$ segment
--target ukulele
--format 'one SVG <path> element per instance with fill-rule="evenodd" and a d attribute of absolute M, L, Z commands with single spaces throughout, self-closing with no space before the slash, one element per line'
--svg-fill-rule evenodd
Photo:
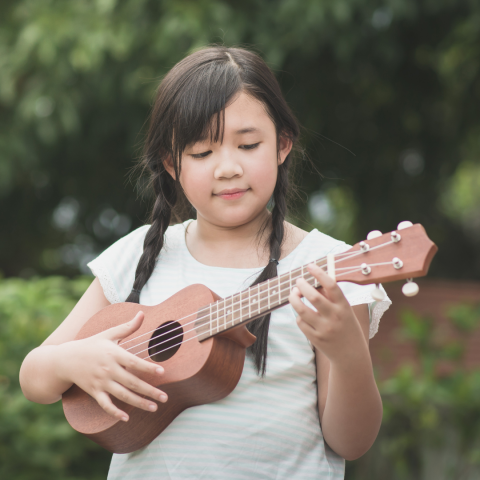
<path fill-rule="evenodd" d="M 159 305 L 145 306 L 127 302 L 109 305 L 98 312 L 81 328 L 75 339 L 83 339 L 131 320 L 140 309 L 145 313 L 144 321 L 139 329 L 119 343 L 121 347 L 147 361 L 160 363 L 166 370 L 161 380 L 150 374 L 138 374 L 139 378 L 165 391 L 169 399 L 166 403 L 157 402 L 157 410 L 151 413 L 132 406 L 112 396 L 113 403 L 129 414 L 129 422 L 124 422 L 107 414 L 94 399 L 75 384 L 63 394 L 63 408 L 67 420 L 73 428 L 113 453 L 129 453 L 147 445 L 155 438 L 186 408 L 216 401 L 226 397 L 236 387 L 243 370 L 246 349 L 257 339 L 246 328 L 247 323 L 287 304 L 289 295 L 298 278 L 303 278 L 315 288 L 320 288 L 318 282 L 307 270 L 305 265 L 223 299 L 203 285 L 195 284 L 183 289 Z M 314 262 L 335 279 L 362 284 L 374 284 L 402 279 L 408 279 L 402 290 L 407 296 L 416 295 L 418 288 L 411 278 L 426 275 L 431 261 L 437 250 L 435 244 L 430 241 L 421 225 L 403 221 L 397 230 L 383 235 L 378 231 L 371 232 L 365 241 L 360 242 L 345 252 L 320 259 Z M 372 292 L 373 299 L 381 300 L 383 294 L 377 286 Z"/>

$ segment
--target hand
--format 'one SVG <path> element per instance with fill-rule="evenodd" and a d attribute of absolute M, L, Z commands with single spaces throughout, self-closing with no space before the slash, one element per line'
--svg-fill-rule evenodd
<path fill-rule="evenodd" d="M 123 421 L 128 421 L 128 415 L 113 404 L 110 394 L 131 405 L 149 411 L 156 411 L 157 404 L 139 395 L 145 395 L 161 402 L 167 402 L 167 394 L 140 379 L 128 370 L 134 370 L 159 376 L 164 373 L 163 367 L 142 359 L 118 346 L 118 342 L 137 330 L 143 322 L 144 315 L 141 311 L 129 322 L 112 328 L 86 339 L 76 340 L 62 344 L 61 358 L 58 363 L 58 376 L 63 380 L 73 382 L 94 398 L 107 413 Z"/>
<path fill-rule="evenodd" d="M 318 266 L 311 264 L 306 268 L 314 276 L 322 287 L 318 291 L 302 278 L 297 280 L 296 285 L 289 296 L 289 300 L 292 306 L 298 314 L 297 321 L 298 326 L 314 346 L 328 357 L 331 363 L 344 363 L 350 365 L 358 359 L 360 355 L 369 355 L 368 346 L 360 325 L 351 307 L 335 281 L 330 277 Z M 317 311 L 304 304 L 300 297 L 304 296 Z"/>

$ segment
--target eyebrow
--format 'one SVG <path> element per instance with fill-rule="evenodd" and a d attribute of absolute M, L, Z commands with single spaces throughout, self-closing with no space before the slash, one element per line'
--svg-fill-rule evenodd
<path fill-rule="evenodd" d="M 246 128 L 245 128 L 235 131 L 235 134 L 239 135 L 247 133 L 251 133 L 258 132 L 261 130 L 255 127 L 248 127 Z"/>

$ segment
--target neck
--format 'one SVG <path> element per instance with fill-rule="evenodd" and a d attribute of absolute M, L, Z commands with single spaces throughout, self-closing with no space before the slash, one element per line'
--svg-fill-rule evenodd
<path fill-rule="evenodd" d="M 227 223 L 221 223 L 212 221 L 204 217 L 198 212 L 195 230 L 196 239 L 205 242 L 219 244 L 248 243 L 258 237 L 258 233 L 269 219 L 270 214 L 266 208 L 253 218 L 243 223 L 231 225 Z"/>
<path fill-rule="evenodd" d="M 191 223 L 188 228 L 186 238 L 187 247 L 193 256 L 202 263 L 213 266 L 236 268 L 258 268 L 264 266 L 268 261 L 269 255 L 267 238 L 270 232 L 269 227 L 269 213 L 266 209 L 261 215 L 257 215 L 252 221 L 232 226 L 214 223 L 203 217 L 199 214 L 197 220 Z"/>

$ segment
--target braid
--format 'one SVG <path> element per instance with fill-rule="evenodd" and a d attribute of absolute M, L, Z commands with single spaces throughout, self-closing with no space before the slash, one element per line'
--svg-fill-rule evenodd
<path fill-rule="evenodd" d="M 156 199 L 151 216 L 151 226 L 148 231 L 144 241 L 143 252 L 138 263 L 136 270 L 133 288 L 125 302 L 139 303 L 140 292 L 147 282 L 154 270 L 156 261 L 164 243 L 164 234 L 170 223 L 172 210 L 176 203 L 177 197 L 177 193 L 175 181 L 168 173 L 165 169 L 162 164 L 160 168 L 160 172 L 154 172 L 153 185 L 156 197 Z"/>
<path fill-rule="evenodd" d="M 289 157 L 279 166 L 277 182 L 273 193 L 274 205 L 271 216 L 271 231 L 269 240 L 270 256 L 270 261 L 254 282 L 252 286 L 274 277 L 278 275 L 277 268 L 277 263 L 281 256 L 281 248 L 284 238 L 284 222 L 287 211 L 288 171 Z M 266 370 L 267 350 L 268 340 L 268 335 L 271 313 L 267 315 L 251 322 L 247 325 L 247 329 L 258 338 L 249 349 L 253 357 L 257 373 L 264 377 Z"/>

